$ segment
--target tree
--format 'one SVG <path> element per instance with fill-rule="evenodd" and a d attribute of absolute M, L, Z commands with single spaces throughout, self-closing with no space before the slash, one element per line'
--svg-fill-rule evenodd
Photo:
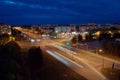
<path fill-rule="evenodd" d="M 0 38 L 1 38 L 2 41 L 1 42 L 2 45 L 4 45 L 8 43 L 10 38 L 11 37 L 7 34 L 2 34 Z"/>
<path fill-rule="evenodd" d="M 29 65 L 31 70 L 33 71 L 38 69 L 39 68 L 43 65 L 43 58 L 42 53 L 40 47 L 33 47 L 29 49 L 28 60 Z"/>
<path fill-rule="evenodd" d="M 108 40 L 104 39 L 106 40 L 103 40 L 102 44 L 102 48 L 105 53 L 109 53 L 107 52 L 108 48 L 107 43 L 108 45 Z"/>
<path fill-rule="evenodd" d="M 107 33 L 101 33 L 99 37 L 99 41 L 106 39 L 111 39 L 111 34 Z"/>
<path fill-rule="evenodd" d="M 115 33 L 113 36 L 114 40 L 116 38 L 120 38 L 120 33 Z"/>
<path fill-rule="evenodd" d="M 13 35 L 16 39 L 17 40 L 21 40 L 22 36 L 21 37 L 22 32 L 15 29 L 12 29 L 12 37 Z"/>
<path fill-rule="evenodd" d="M 120 57 L 120 44 L 118 42 L 114 42 L 114 43 L 108 40 L 103 40 L 102 44 L 102 48 L 104 51 L 106 53 L 111 55 Z"/>
<path fill-rule="evenodd" d="M 104 38 L 106 39 L 110 39 L 111 38 L 111 34 L 107 33 L 104 33 Z"/>
<path fill-rule="evenodd" d="M 8 42 L 5 46 L 4 44 L 4 55 L 11 58 L 15 60 L 19 63 L 22 64 L 21 61 L 21 56 L 20 52 L 21 54 L 21 49 L 19 45 L 14 41 L 12 41 Z"/>
<path fill-rule="evenodd" d="M 0 63 L 0 80 L 23 80 L 24 76 L 24 74 L 23 67 L 16 61 L 11 58 L 4 58 L 6 57 L 0 59 L 0 61 L 1 65 Z M 1 61 L 1 59 L 2 59 L 2 60 Z"/>
<path fill-rule="evenodd" d="M 108 41 L 107 44 L 106 44 L 108 49 L 107 50 L 108 53 L 112 55 L 115 55 L 113 54 L 114 52 L 114 47 L 112 42 Z"/>
<path fill-rule="evenodd" d="M 77 41 L 76 36 L 74 36 L 71 40 L 71 41 L 74 45 Z"/>
<path fill-rule="evenodd" d="M 120 57 L 120 45 L 118 44 L 114 44 L 114 55 Z"/>
<path fill-rule="evenodd" d="M 79 33 L 78 38 L 78 42 L 82 41 L 82 37 Z"/>
<path fill-rule="evenodd" d="M 0 64 L 1 62 L 0 67 L 0 80 L 23 80 L 23 78 L 24 78 L 26 73 L 25 73 L 22 63 L 20 53 L 20 48 L 18 44 L 16 42 L 12 41 L 10 42 L 6 43 L 8 44 L 2 45 L 0 47 Z"/>
<path fill-rule="evenodd" d="M 104 37 L 103 33 L 101 33 L 98 38 L 99 42 L 100 41 L 104 39 Z"/>
<path fill-rule="evenodd" d="M 92 40 L 92 36 L 93 35 L 89 34 L 85 36 L 87 38 L 85 39 L 89 41 L 90 40 Z"/>

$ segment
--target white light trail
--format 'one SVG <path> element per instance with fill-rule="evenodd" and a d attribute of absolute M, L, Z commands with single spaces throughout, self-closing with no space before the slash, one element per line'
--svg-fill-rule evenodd
<path fill-rule="evenodd" d="M 77 63 L 75 61 L 72 61 L 72 60 L 56 52 L 54 53 L 49 50 L 47 50 L 47 53 L 54 57 L 55 58 L 62 62 L 63 64 L 67 65 L 68 67 L 71 67 L 71 63 L 75 64 L 76 66 L 78 66 L 78 67 L 83 68 L 83 66 Z M 70 63 L 70 62 L 72 62 Z M 56 54 L 55 53 L 56 53 Z M 57 55 L 56 55 L 57 54 Z"/>
<path fill-rule="evenodd" d="M 69 66 L 69 65 L 68 61 L 65 60 L 60 57 L 49 50 L 46 50 L 48 54 L 52 56 L 61 62 L 68 66 Z"/>

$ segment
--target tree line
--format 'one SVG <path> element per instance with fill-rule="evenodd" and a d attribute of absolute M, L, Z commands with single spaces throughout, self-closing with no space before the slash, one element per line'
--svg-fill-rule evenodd
<path fill-rule="evenodd" d="M 18 43 L 14 41 L 10 41 L 8 42 L 10 36 L 6 34 L 5 34 L 1 36 L 0 39 L 1 40 L 5 40 L 5 42 L 1 43 L 0 46 L 0 80 L 30 80 L 28 79 L 35 80 L 31 78 L 33 77 L 29 77 L 34 73 L 40 68 L 42 67 L 43 63 L 43 58 L 42 53 L 40 47 L 31 47 L 28 51 L 27 57 L 24 60 L 23 58 L 24 56 L 20 54 L 24 54 L 21 51 L 21 47 L 17 44 Z M 25 69 L 28 68 L 30 69 Z M 28 75 L 31 74 L 30 76 Z"/>
<path fill-rule="evenodd" d="M 107 39 L 103 40 L 102 44 L 102 48 L 105 54 L 110 54 L 111 55 L 120 57 L 120 42 L 118 41 L 111 41 Z"/>
<path fill-rule="evenodd" d="M 83 40 L 83 38 L 81 34 L 77 35 L 74 36 L 71 40 L 71 41 L 74 45 L 76 42 L 81 42 L 94 41 L 96 40 L 101 41 L 105 39 L 113 40 L 118 39 L 120 39 L 120 33 L 118 32 L 114 32 L 116 33 L 112 34 L 105 32 L 104 32 L 100 33 L 100 34 L 95 40 L 94 37 L 92 34 L 89 34 L 85 35 L 85 40 Z"/>

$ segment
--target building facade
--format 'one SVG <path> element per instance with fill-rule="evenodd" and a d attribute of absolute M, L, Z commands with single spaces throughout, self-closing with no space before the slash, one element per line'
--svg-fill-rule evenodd
<path fill-rule="evenodd" d="M 11 26 L 7 24 L 0 24 L 0 35 L 3 34 L 7 34 L 11 35 L 12 31 L 11 33 Z"/>

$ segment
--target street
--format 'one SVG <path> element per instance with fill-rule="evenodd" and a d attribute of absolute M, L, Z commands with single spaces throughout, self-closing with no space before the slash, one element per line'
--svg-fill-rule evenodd
<path fill-rule="evenodd" d="M 52 56 L 57 59 L 64 64 L 73 70 L 81 75 L 82 75 L 88 79 L 89 80 L 107 80 L 107 78 L 103 76 L 100 72 L 100 68 L 103 67 L 108 67 L 112 68 L 112 65 L 114 61 L 115 67 L 116 68 L 120 68 L 120 62 L 118 61 L 113 60 L 99 55 L 98 54 L 94 54 L 90 52 L 82 50 L 76 50 L 72 51 L 58 45 L 61 43 L 57 42 L 53 41 L 55 40 L 50 40 L 48 37 L 47 39 L 41 38 L 41 41 L 38 43 L 36 42 L 32 44 L 39 46 L 43 49 L 47 51 L 46 52 Z M 39 36 L 38 35 L 27 32 L 25 32 L 21 31 L 26 34 L 27 34 L 31 37 L 35 39 L 37 39 Z M 93 77 L 90 76 L 95 76 Z M 29 46 L 29 43 L 28 44 Z"/>

